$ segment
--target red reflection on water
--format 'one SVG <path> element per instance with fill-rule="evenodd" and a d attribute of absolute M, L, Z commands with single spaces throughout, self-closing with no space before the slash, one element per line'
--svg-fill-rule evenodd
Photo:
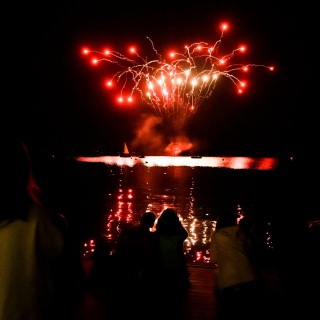
<path fill-rule="evenodd" d="M 201 208 L 201 215 L 199 205 L 195 202 L 197 198 L 195 180 L 193 175 L 194 167 L 222 168 L 235 169 L 235 173 L 240 172 L 239 169 L 260 171 L 261 170 L 275 170 L 278 164 L 277 158 L 225 157 L 148 157 L 140 158 L 136 157 L 102 156 L 98 157 L 78 157 L 77 161 L 88 162 L 100 162 L 120 168 L 118 184 L 108 195 L 108 208 L 104 213 L 104 235 L 110 242 L 115 243 L 120 232 L 124 228 L 138 224 L 142 213 L 148 211 L 152 211 L 159 215 L 166 207 L 175 207 L 180 214 L 183 224 L 188 231 L 189 235 L 185 242 L 185 253 L 189 263 L 210 263 L 210 255 L 207 249 L 211 234 L 215 227 L 215 222 L 213 216 L 209 214 L 207 208 Z M 84 256 L 89 256 L 94 250 L 94 241 L 90 241 L 84 248 Z M 219 183 L 215 180 L 212 180 L 209 189 Z M 272 241 L 268 239 L 270 247 L 272 247 Z M 196 183 L 202 185 L 203 179 Z M 242 209 L 239 205 L 240 214 Z M 134 170 L 130 167 L 135 166 Z"/>

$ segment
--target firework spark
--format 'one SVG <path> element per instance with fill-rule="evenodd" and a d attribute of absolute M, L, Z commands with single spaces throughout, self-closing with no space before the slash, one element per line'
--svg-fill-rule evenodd
<path fill-rule="evenodd" d="M 162 58 L 151 39 L 147 37 L 152 49 L 152 59 L 143 58 L 134 47 L 129 48 L 129 55 L 106 49 L 102 52 L 83 49 L 84 54 L 89 55 L 93 64 L 97 65 L 101 62 L 106 62 L 114 65 L 117 69 L 105 83 L 107 87 L 112 87 L 115 83 L 120 90 L 117 102 L 132 104 L 137 98 L 153 108 L 156 115 L 160 116 L 165 121 L 174 124 L 176 128 L 183 124 L 190 116 L 196 112 L 203 101 L 211 96 L 220 78 L 224 77 L 230 80 L 236 88 L 238 93 L 242 93 L 247 84 L 238 77 L 241 71 L 246 72 L 252 67 L 262 67 L 273 71 L 273 67 L 257 64 L 248 63 L 244 64 L 232 63 L 234 57 L 247 49 L 243 45 L 227 54 L 219 55 L 219 49 L 227 25 L 223 24 L 219 39 L 212 45 L 206 42 L 198 42 L 185 46 L 183 52 L 169 52 L 166 59 Z"/>

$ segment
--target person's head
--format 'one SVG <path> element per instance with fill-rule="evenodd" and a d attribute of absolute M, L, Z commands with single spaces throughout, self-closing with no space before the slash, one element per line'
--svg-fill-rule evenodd
<path fill-rule="evenodd" d="M 32 171 L 30 157 L 26 144 L 18 139 L 9 139 L 2 146 L 5 153 L 1 155 L 2 160 L 3 172 L 1 180 L 3 188 L 1 193 L 3 197 L 1 200 L 0 221 L 20 219 L 25 220 L 27 210 L 32 202 L 38 201 L 37 192 L 39 192 L 39 188 L 35 181 Z"/>
<path fill-rule="evenodd" d="M 140 226 L 149 230 L 149 229 L 153 228 L 156 219 L 156 215 L 152 212 L 145 212 L 142 216 L 140 220 Z"/>
<path fill-rule="evenodd" d="M 216 230 L 223 228 L 232 226 L 236 226 L 238 224 L 237 222 L 238 214 L 236 210 L 231 208 L 229 208 L 222 211 L 219 216 L 216 223 Z"/>
<path fill-rule="evenodd" d="M 163 211 L 158 219 L 156 227 L 156 229 L 159 233 L 166 234 L 170 234 L 175 233 L 176 230 L 181 228 L 181 223 L 178 215 L 174 209 L 172 208 L 168 208 Z"/>
<path fill-rule="evenodd" d="M 246 233 L 250 234 L 251 232 L 251 230 L 253 226 L 253 221 L 251 217 L 247 216 L 243 216 L 239 221 L 239 225 Z"/>

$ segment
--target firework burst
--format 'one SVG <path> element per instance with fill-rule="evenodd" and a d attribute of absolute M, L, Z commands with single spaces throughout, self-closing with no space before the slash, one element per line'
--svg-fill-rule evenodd
<path fill-rule="evenodd" d="M 93 51 L 86 48 L 82 50 L 85 55 L 89 56 L 93 65 L 98 65 L 102 62 L 113 64 L 116 70 L 104 84 L 110 88 L 115 85 L 119 89 L 117 99 L 120 104 L 131 104 L 138 100 L 140 100 L 153 109 L 156 115 L 161 117 L 164 122 L 173 124 L 175 128 L 181 128 L 188 118 L 196 112 L 204 99 L 211 97 L 214 90 L 221 77 L 228 78 L 240 94 L 245 90 L 246 82 L 240 79 L 240 73 L 248 71 L 252 67 L 262 67 L 273 71 L 273 67 L 250 63 L 233 63 L 234 57 L 246 51 L 245 45 L 237 48 L 226 54 L 220 55 L 219 50 L 227 25 L 223 23 L 220 38 L 212 45 L 206 42 L 198 42 L 185 46 L 182 52 L 168 52 L 165 60 L 159 52 L 151 39 L 147 37 L 151 47 L 153 56 L 149 58 L 143 58 L 134 47 L 130 47 L 127 55 L 108 49 L 101 51 Z"/>

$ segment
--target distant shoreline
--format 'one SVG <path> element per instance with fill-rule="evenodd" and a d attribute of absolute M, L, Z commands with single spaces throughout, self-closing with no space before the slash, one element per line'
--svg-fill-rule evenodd
<path fill-rule="evenodd" d="M 129 156 L 123 157 L 120 155 L 116 156 L 108 156 L 76 157 L 75 160 L 82 162 L 101 162 L 110 165 L 127 166 L 131 167 L 137 165 L 143 165 L 149 167 L 159 166 L 163 167 L 172 166 L 205 167 L 236 169 L 270 170 L 275 170 L 278 166 L 279 162 L 279 158 L 267 157 L 224 157 L 180 156 Z"/>

